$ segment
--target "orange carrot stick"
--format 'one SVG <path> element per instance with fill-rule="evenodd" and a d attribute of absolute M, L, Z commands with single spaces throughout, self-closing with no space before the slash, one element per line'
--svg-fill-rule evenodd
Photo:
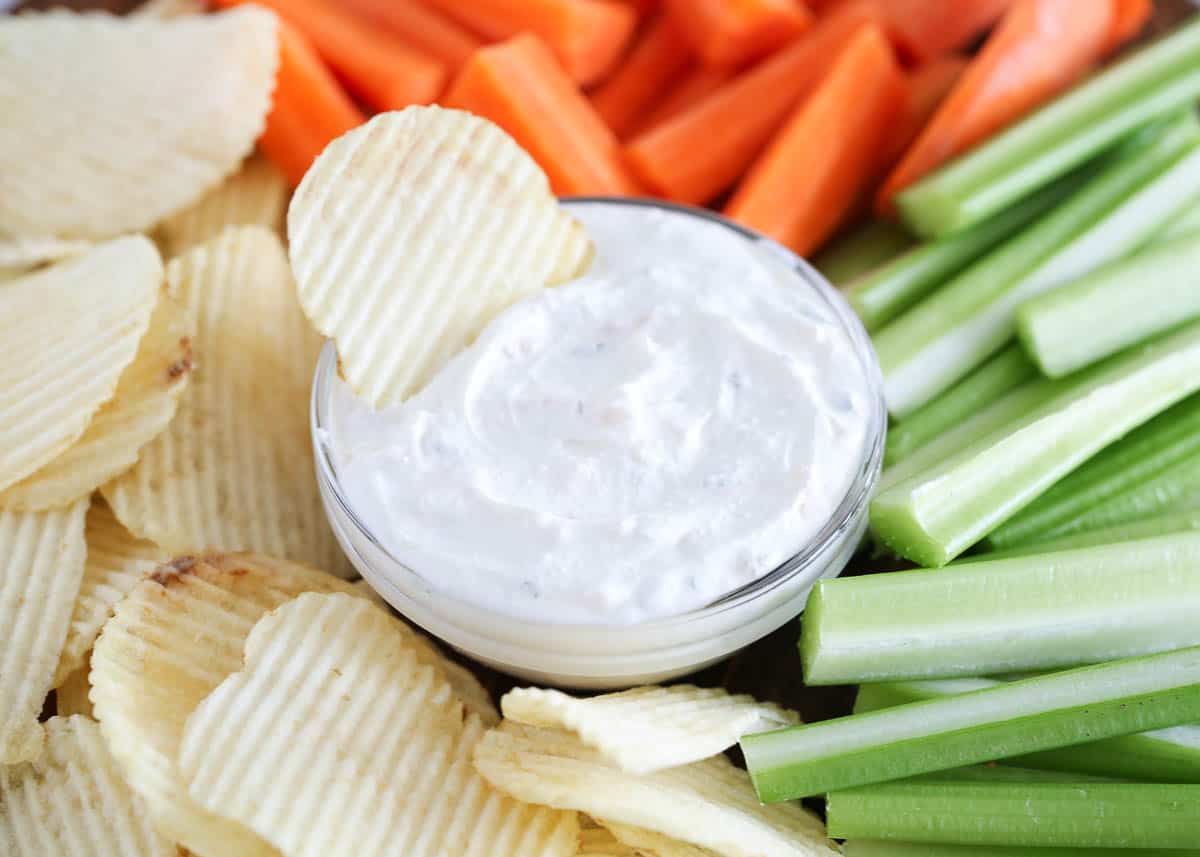
<path fill-rule="evenodd" d="M 836 58 L 827 77 L 797 109 L 748 174 L 724 211 L 734 220 L 780 241 L 802 256 L 811 253 L 836 230 L 870 180 L 880 147 L 904 102 L 904 79 L 885 34 L 878 26 L 863 26 Z"/>
<path fill-rule="evenodd" d="M 344 5 L 367 21 L 453 68 L 461 66 L 482 43 L 477 36 L 437 10 L 429 7 L 419 0 L 340 0 Z"/>
<path fill-rule="evenodd" d="M 953 88 L 968 65 L 968 59 L 960 54 L 950 53 L 920 65 L 906 76 L 906 92 L 905 107 L 886 145 L 881 162 L 881 170 L 890 171 L 920 133 L 941 103 Z"/>
<path fill-rule="evenodd" d="M 680 114 L 634 138 L 626 148 L 626 158 L 636 177 L 658 194 L 677 201 L 696 204 L 705 203 L 733 184 L 761 151 L 798 101 L 810 91 L 827 71 L 830 61 L 863 23 L 880 21 L 872 0 L 857 0 L 841 5 L 790 46 L 742 74 Z"/>
<path fill-rule="evenodd" d="M 901 53 L 919 62 L 926 62 L 948 51 L 964 48 L 975 38 L 995 23 L 1012 4 L 1014 0 L 876 0 L 887 23 L 889 33 Z"/>
<path fill-rule="evenodd" d="M 363 122 L 365 118 L 342 89 L 304 36 L 282 20 L 279 27 L 280 59 L 272 107 L 258 144 L 284 174 L 293 186 L 297 185 L 313 161 L 330 141 Z"/>
<path fill-rule="evenodd" d="M 442 64 L 411 47 L 402 41 L 359 20 L 338 4 L 338 0 L 212 0 L 217 7 L 226 8 L 252 2 L 269 8 L 306 35 L 323 59 L 328 62 L 354 92 L 373 107 L 380 110 L 397 109 L 407 105 L 429 103 L 437 97 L 445 83 L 446 71 Z"/>
<path fill-rule="evenodd" d="M 649 109 L 636 123 L 629 136 L 639 135 L 678 115 L 704 99 L 727 83 L 734 74 L 732 70 L 695 64 L 686 71 L 675 84 L 670 86 L 660 100 Z"/>
<path fill-rule="evenodd" d="M 1078 80 L 1103 54 L 1113 23 L 1113 0 L 1018 0 L 1008 12 L 879 191 L 876 202 L 878 212 L 891 214 L 894 195 L 958 154 L 966 151 Z"/>
<path fill-rule="evenodd" d="M 1113 25 L 1110 30 L 1108 43 L 1105 48 L 1106 53 L 1114 50 L 1130 39 L 1138 35 L 1149 19 L 1153 11 L 1153 5 L 1152 0 L 1116 0 L 1115 4 Z"/>
<path fill-rule="evenodd" d="M 598 81 L 614 66 L 632 38 L 638 15 L 633 7 L 617 0 L 425 0 L 493 42 L 503 40 L 524 32 L 530 32 L 538 36 L 551 48 L 572 79 L 583 86 Z"/>
<path fill-rule="evenodd" d="M 599 114 L 618 137 L 624 136 L 664 87 L 688 63 L 689 49 L 673 18 L 661 13 L 646 26 L 621 66 L 591 94 L 592 102 Z"/>
<path fill-rule="evenodd" d="M 676 20 L 700 57 L 707 64 L 724 67 L 736 67 L 770 53 L 804 32 L 812 24 L 812 14 L 800 0 L 667 0 L 667 9 Z"/>
<path fill-rule="evenodd" d="M 480 50 L 467 62 L 441 103 L 445 106 L 468 110 L 493 121 L 508 132 L 546 171 L 553 190 L 559 194 L 610 195 L 636 195 L 637 188 L 623 168 L 617 139 L 559 64 L 550 50 L 538 37 L 528 33 Z"/>

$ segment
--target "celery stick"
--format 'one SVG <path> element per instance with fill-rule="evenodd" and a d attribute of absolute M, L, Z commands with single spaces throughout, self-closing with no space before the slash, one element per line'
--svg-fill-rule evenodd
<path fill-rule="evenodd" d="M 891 413 L 901 419 L 958 380 L 998 350 L 1015 334 L 1015 309 L 1027 299 L 1076 278 L 1145 244 L 1173 215 L 1191 203 L 1200 191 L 1200 129 L 1194 117 L 1178 121 L 1123 148 L 1094 179 L 1056 208 L 979 260 L 929 297 L 872 336 L 885 378 L 885 393 Z"/>
<path fill-rule="evenodd" d="M 1196 322 L 1143 348 L 1128 351 L 1073 377 L 1062 392 L 1014 424 L 996 430 L 935 467 L 882 490 L 870 504 L 870 528 L 883 542 L 902 556 L 927 566 L 942 566 L 981 539 L 1113 440 L 1200 388 L 1200 322 Z"/>
<path fill-rule="evenodd" d="M 1097 857 L 1105 852 L 1090 848 L 1086 849 L 957 845 L 900 842 L 870 839 L 855 839 L 844 842 L 843 849 L 844 857 Z M 1140 849 L 1137 857 L 1200 857 L 1200 850 L 1158 849 Z"/>
<path fill-rule="evenodd" d="M 1200 725 L 1185 725 L 1012 757 L 1004 762 L 1021 767 L 1152 782 L 1200 783 Z M 1002 682 L 992 679 L 949 679 L 862 685 L 855 700 L 854 713 L 861 713 L 927 699 L 941 698 L 983 688 L 999 686 Z"/>
<path fill-rule="evenodd" d="M 1199 647 L 1127 659 L 1033 677 L 959 694 L 742 737 L 740 744 L 759 798 L 770 803 L 1114 737 L 1200 721 L 1200 651 Z M 847 835 L 873 835 L 866 831 L 847 831 Z"/>
<path fill-rule="evenodd" d="M 1200 396 L 1190 396 L 1134 430 L 1084 463 L 987 536 L 987 543 L 996 549 L 1043 541 L 1105 525 L 1100 523 L 1084 526 L 1089 511 L 1118 499 L 1114 508 L 1122 515 L 1134 515 L 1134 504 L 1122 499 L 1132 492 L 1143 494 L 1154 500 L 1173 503 L 1200 485 L 1186 476 L 1200 467 L 1200 463 L 1189 467 L 1187 463 L 1200 454 Z M 1136 518 L 1163 512 L 1166 508 L 1149 508 Z M 1125 523 L 1133 517 L 1108 520 L 1108 525 Z M 1163 480 L 1176 485 L 1176 490 L 1158 483 Z M 1148 490 L 1139 492 L 1139 488 L 1149 482 L 1153 483 Z M 1093 515 L 1096 522 L 1113 516 Z"/>
<path fill-rule="evenodd" d="M 877 487 L 877 494 L 893 484 L 904 481 L 941 463 L 954 454 L 1004 426 L 1011 425 L 1048 401 L 1067 387 L 1066 382 L 1037 379 L 1025 383 L 923 445 L 883 471 Z"/>
<path fill-rule="evenodd" d="M 914 239 L 904 228 L 893 222 L 872 219 L 837 238 L 823 249 L 813 260 L 813 265 L 833 284 L 843 286 L 901 254 L 913 245 Z"/>
<path fill-rule="evenodd" d="M 815 685 L 992 675 L 1078 665 L 1200 644 L 1200 534 L 1185 533 L 1123 543 L 1007 559 L 962 561 L 936 572 L 915 570 L 820 581 L 807 602 L 800 643 L 805 682 Z"/>
<path fill-rule="evenodd" d="M 893 464 L 949 429 L 960 424 L 969 417 L 1037 375 L 1036 368 L 1020 347 L 1014 344 L 999 353 L 952 387 L 896 425 L 889 428 L 885 450 L 884 466 Z"/>
<path fill-rule="evenodd" d="M 1102 528 L 1067 536 L 1057 539 L 974 555 L 971 560 L 987 560 L 1000 559 L 1088 547 L 1189 532 L 1200 531 L 1200 500 L 1177 511 L 1168 512 L 1123 524 Z"/>
<path fill-rule="evenodd" d="M 1035 194 L 1031 195 L 993 217 L 960 233 L 919 246 L 848 284 L 846 296 L 868 331 L 874 331 L 899 315 L 1000 242 L 1048 211 L 1077 189 L 1088 176 L 1088 172 L 1078 172 Z"/>
<path fill-rule="evenodd" d="M 1172 240 L 1200 230 L 1200 205 L 1194 205 L 1191 209 L 1177 217 L 1160 236 L 1158 240 L 1165 241 Z"/>
<path fill-rule="evenodd" d="M 1036 297 L 1017 308 L 1017 330 L 1023 346 L 1046 375 L 1059 378 L 1200 315 L 1200 290 L 1195 279 L 1200 268 L 1200 231 L 1168 242 L 1157 242 L 1126 259 L 1114 262 L 1048 293 Z"/>
<path fill-rule="evenodd" d="M 980 221 L 1074 168 L 1151 119 L 1190 105 L 1200 96 L 1200 21 L 1194 21 L 1101 73 L 899 194 L 896 202 L 906 223 L 922 235 L 944 235 Z"/>
<path fill-rule="evenodd" d="M 1077 517 L 1059 527 L 1039 533 L 1037 539 L 1055 540 L 1099 529 L 1107 529 L 1117 525 L 1139 522 L 1148 518 L 1183 510 L 1200 504 L 1200 454 L 1193 455 L 1137 485 L 1092 507 Z"/>
<path fill-rule="evenodd" d="M 826 805 L 828 829 L 830 836 L 876 838 L 947 844 L 1115 849 L 1194 849 L 1200 842 L 1200 785 L 1112 782 L 1088 780 L 1076 782 L 1043 779 L 1036 771 L 1020 772 L 1027 780 L 1022 782 L 1003 769 L 948 772 L 903 782 L 885 783 L 829 794 Z"/>

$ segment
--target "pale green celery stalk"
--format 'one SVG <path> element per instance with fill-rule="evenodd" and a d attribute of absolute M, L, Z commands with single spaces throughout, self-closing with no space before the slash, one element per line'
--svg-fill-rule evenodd
<path fill-rule="evenodd" d="M 1192 202 L 1200 189 L 1200 126 L 1193 115 L 1145 133 L 1110 157 L 1098 174 L 1067 200 L 979 260 L 920 303 L 872 336 L 882 369 L 889 412 L 902 419 L 954 383 L 1001 348 L 1015 333 L 1015 310 L 1021 303 L 1123 256 L 1150 240 L 1174 214 Z"/>
<path fill-rule="evenodd" d="M 1200 205 L 1194 205 L 1191 209 L 1174 219 L 1158 240 L 1167 241 L 1175 239 L 1196 231 L 1200 231 Z"/>
<path fill-rule="evenodd" d="M 1200 455 L 1200 395 L 1188 397 L 1102 450 L 1056 483 L 1035 500 L 988 535 L 986 544 L 998 549 L 1040 542 L 1105 525 L 1114 525 L 1166 511 L 1165 504 L 1177 502 L 1193 490 L 1200 490 L 1200 458 L 1193 464 L 1188 463 Z M 1094 509 L 1105 510 L 1112 500 L 1112 510 L 1131 518 L 1117 518 L 1113 515 L 1092 515 L 1094 525 L 1086 527 L 1089 514 Z M 1141 503 L 1129 501 L 1130 494 L 1152 501 L 1143 509 Z"/>
<path fill-rule="evenodd" d="M 1034 194 L 981 223 L 954 235 L 920 245 L 849 283 L 845 295 L 869 332 L 877 330 L 912 306 L 990 249 L 1048 211 L 1075 191 L 1089 175 L 1089 171 L 1080 171 Z"/>
<path fill-rule="evenodd" d="M 1020 767 L 1151 782 L 1200 783 L 1200 725 L 1184 725 L 1018 756 L 1003 760 L 1008 764 Z M 853 712 L 862 713 L 928 699 L 942 698 L 984 688 L 1000 686 L 1003 682 L 992 679 L 948 679 L 862 685 L 857 696 Z"/>
<path fill-rule="evenodd" d="M 846 286 L 854 279 L 886 263 L 910 248 L 914 242 L 913 237 L 903 227 L 892 221 L 871 219 L 835 239 L 817 254 L 812 264 L 832 283 L 838 286 Z"/>
<path fill-rule="evenodd" d="M 1031 544 L 973 555 L 971 559 L 986 560 L 1001 559 L 1095 546 L 1106 545 L 1135 540 L 1182 533 L 1200 531 L 1200 499 L 1176 511 L 1167 512 L 1127 523 L 1079 533 L 1050 541 Z"/>
<path fill-rule="evenodd" d="M 1109 443 L 1200 388 L 1200 322 L 1195 322 L 1145 347 L 1123 353 L 1069 379 L 1065 388 L 1050 400 L 1010 426 L 1001 427 L 937 465 L 878 493 L 870 505 L 870 528 L 888 547 L 905 557 L 925 566 L 942 566 L 980 540 Z"/>
<path fill-rule="evenodd" d="M 1034 379 L 1023 384 L 934 438 L 883 471 L 877 486 L 877 494 L 890 486 L 906 480 L 943 462 L 951 456 L 1004 426 L 1012 425 L 1051 399 L 1067 386 L 1064 382 L 1045 379 Z"/>
<path fill-rule="evenodd" d="M 884 461 L 885 467 L 895 463 L 938 436 L 967 419 L 1011 391 L 1037 376 L 1037 369 L 1019 346 L 1014 344 L 1000 352 L 949 389 L 897 424 L 888 428 Z"/>
<path fill-rule="evenodd" d="M 740 742 L 748 769 L 760 800 L 771 802 L 792 799 L 1114 737 L 1200 721 L 1200 648 L 1190 648 L 1027 678 L 993 687 L 743 737 Z M 846 835 L 873 835 L 865 831 L 845 831 Z"/>
<path fill-rule="evenodd" d="M 1109 851 L 1091 848 L 1087 849 L 958 845 L 901 842 L 872 839 L 852 839 L 843 844 L 843 857 L 1100 857 Z M 1200 857 L 1200 850 L 1158 849 L 1140 849 L 1137 857 Z"/>
<path fill-rule="evenodd" d="M 1193 507 L 1200 503 L 1200 454 L 1194 454 L 1141 483 L 1090 508 L 1075 518 L 1056 528 L 1039 533 L 1037 538 L 1049 541 L 1119 525 L 1139 522 L 1149 518 Z"/>
<path fill-rule="evenodd" d="M 1200 19 L 1112 66 L 899 194 L 896 202 L 904 221 L 920 235 L 937 236 L 960 230 L 982 220 L 1068 172 L 1150 120 L 1191 105 L 1200 97 Z"/>
<path fill-rule="evenodd" d="M 1200 231 L 1168 242 L 1157 242 L 1130 257 L 1108 265 L 1021 305 L 1017 312 L 1017 333 L 1025 348 L 1046 376 L 1064 376 L 1200 315 L 1200 289 L 1197 277 L 1200 270 Z"/>
<path fill-rule="evenodd" d="M 1200 785 L 1049 779 L 1037 775 L 1043 772 L 996 769 L 952 771 L 900 782 L 883 783 L 828 794 L 826 805 L 828 831 L 831 836 L 895 839 L 903 841 L 968 845 L 1110 849 L 1194 849 L 1200 842 Z"/>
<path fill-rule="evenodd" d="M 962 561 L 935 572 L 920 569 L 820 581 L 805 606 L 800 645 L 805 683 L 819 685 L 998 675 L 1087 664 L 1200 644 L 1200 534 L 1191 532 L 1128 542 L 1005 559 Z"/>

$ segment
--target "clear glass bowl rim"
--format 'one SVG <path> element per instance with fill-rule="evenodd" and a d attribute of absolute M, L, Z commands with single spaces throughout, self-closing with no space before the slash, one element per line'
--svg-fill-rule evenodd
<path fill-rule="evenodd" d="M 777 242 L 707 209 L 649 198 L 631 197 L 569 196 L 559 200 L 567 205 L 590 204 L 649 207 L 687 214 L 719 224 L 777 255 L 787 268 L 806 281 L 829 306 L 854 345 L 870 387 L 871 397 L 866 453 L 857 474 L 845 496 L 816 536 L 793 556 L 763 576 L 701 608 L 633 624 L 607 623 L 552 623 L 524 619 L 446 594 L 391 552 L 361 521 L 342 492 L 326 437 L 330 418 L 328 411 L 330 385 L 337 372 L 338 360 L 333 340 L 325 341 L 316 367 L 310 402 L 310 423 L 318 478 L 330 487 L 329 493 L 347 522 L 389 560 L 422 580 L 437 598 L 529 628 L 560 632 L 566 627 L 616 633 L 631 629 L 663 629 L 687 624 L 743 606 L 804 574 L 825 552 L 869 501 L 881 471 L 887 420 L 882 375 L 867 332 L 842 295 L 805 260 Z"/>

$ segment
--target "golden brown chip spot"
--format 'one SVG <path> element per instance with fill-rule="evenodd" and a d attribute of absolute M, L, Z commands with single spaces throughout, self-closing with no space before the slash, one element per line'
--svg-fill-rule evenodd
<path fill-rule="evenodd" d="M 149 575 L 148 579 L 162 586 L 167 587 L 182 576 L 191 572 L 199 560 L 194 556 L 184 555 L 171 560 L 159 566 Z"/>

